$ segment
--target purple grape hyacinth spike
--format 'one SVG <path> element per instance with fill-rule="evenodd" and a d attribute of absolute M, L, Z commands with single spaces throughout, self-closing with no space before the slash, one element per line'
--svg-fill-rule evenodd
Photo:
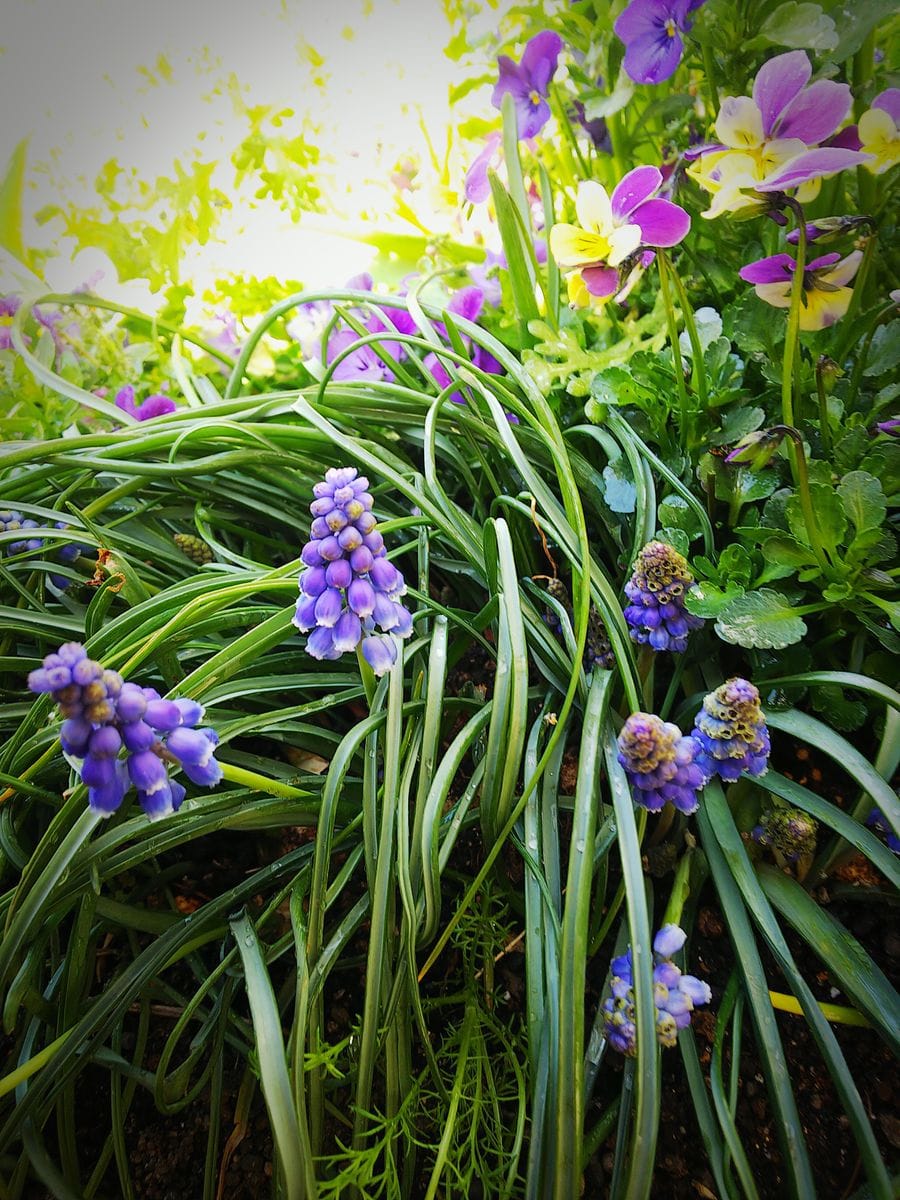
<path fill-rule="evenodd" d="M 697 1006 L 708 1004 L 713 997 L 708 984 L 694 976 L 684 974 L 671 957 L 683 947 L 687 935 L 677 925 L 668 924 L 659 931 L 653 941 L 653 982 L 657 1040 L 664 1048 L 672 1048 L 676 1044 L 678 1032 L 690 1025 L 692 1012 Z M 637 1050 L 632 949 L 630 945 L 626 952 L 611 961 L 610 996 L 604 1001 L 604 1031 L 611 1046 L 626 1056 L 633 1056 Z"/>
<path fill-rule="evenodd" d="M 383 538 L 378 530 L 368 480 L 351 467 L 328 469 L 324 479 L 313 487 L 311 535 L 300 554 L 305 567 L 298 579 L 300 591 L 292 623 L 307 635 L 306 650 L 314 658 L 331 661 L 358 647 L 376 675 L 383 675 L 397 659 L 396 637 L 407 637 L 412 631 L 412 618 L 401 599 L 406 590 L 401 572 L 388 560 Z"/>
<path fill-rule="evenodd" d="M 177 765 L 198 786 L 214 786 L 222 777 L 222 768 L 213 755 L 219 739 L 211 728 L 196 729 L 203 716 L 203 706 L 191 699 L 165 700 L 154 689 L 142 688 L 89 658 L 81 643 L 65 643 L 56 653 L 45 656 L 42 666 L 28 675 L 30 691 L 51 694 L 65 720 L 59 733 L 63 752 L 82 762 L 77 769 L 88 790 L 89 807 L 106 817 L 118 809 L 131 786 L 136 788 L 139 803 L 151 821 L 177 810 L 185 796 L 184 786 L 169 777 L 168 765 Z"/>
<path fill-rule="evenodd" d="M 696 762 L 707 781 L 717 775 L 725 782 L 735 781 L 745 772 L 755 777 L 763 776 L 768 768 L 770 741 L 767 726 L 760 705 L 759 693 L 755 686 L 745 679 L 734 677 L 705 697 L 701 711 L 696 717 L 692 736 L 698 747 Z"/>
<path fill-rule="evenodd" d="M 648 645 L 655 651 L 669 650 L 679 652 L 686 648 L 689 633 L 702 627 L 703 621 L 686 610 L 684 604 L 685 595 L 694 584 L 694 578 L 684 557 L 672 547 L 663 542 L 651 541 L 640 552 L 635 562 L 632 576 L 624 589 L 630 603 L 623 612 L 633 641 Z"/>
<path fill-rule="evenodd" d="M 618 758 L 630 783 L 634 802 L 652 812 L 660 812 L 668 802 L 685 814 L 693 813 L 698 807 L 698 792 L 705 782 L 704 772 L 696 761 L 700 748 L 694 737 L 683 735 L 677 725 L 663 721 L 656 715 L 639 712 L 629 715 L 618 738 Z"/>

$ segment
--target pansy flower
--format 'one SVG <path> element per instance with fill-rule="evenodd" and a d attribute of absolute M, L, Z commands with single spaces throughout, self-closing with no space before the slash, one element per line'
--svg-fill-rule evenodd
<path fill-rule="evenodd" d="M 135 401 L 135 390 L 133 386 L 127 385 L 117 392 L 115 398 L 116 407 L 132 416 L 135 420 L 142 422 L 177 411 L 177 405 L 171 398 L 161 393 L 156 393 L 148 397 L 138 405 Z"/>
<path fill-rule="evenodd" d="M 863 113 L 858 123 L 858 135 L 862 150 L 872 157 L 865 165 L 873 174 L 883 174 L 900 162 L 900 89 L 890 88 L 875 98 L 870 109 Z"/>
<path fill-rule="evenodd" d="M 657 84 L 671 77 L 680 63 L 684 50 L 681 34 L 690 29 L 689 14 L 702 4 L 705 0 L 633 0 L 615 21 L 614 32 L 627 47 L 623 64 L 626 73 L 634 82 L 642 84 Z"/>
<path fill-rule="evenodd" d="M 502 135 L 496 130 L 487 136 L 483 149 L 473 161 L 466 174 L 463 188 L 465 197 L 469 202 L 477 204 L 482 203 L 490 197 L 489 169 L 496 171 L 502 159 L 501 150 Z"/>
<path fill-rule="evenodd" d="M 768 209 L 770 202 L 767 194 L 787 191 L 809 184 L 869 160 L 865 154 L 844 147 L 820 145 L 833 135 L 850 112 L 852 100 L 849 85 L 824 78 L 809 84 L 812 68 L 806 53 L 799 50 L 779 55 L 765 63 L 755 77 L 751 97 L 724 97 L 715 125 L 718 142 L 693 153 L 701 156 L 687 171 L 714 198 L 704 217 L 750 209 L 746 216 Z"/>
<path fill-rule="evenodd" d="M 641 166 L 629 172 L 609 195 L 604 187 L 595 181 L 582 181 L 579 185 L 576 200 L 577 225 L 561 223 L 554 225 L 550 233 L 550 247 L 560 267 L 574 273 L 568 280 L 570 297 L 575 303 L 590 297 L 606 301 L 619 288 L 619 269 L 641 246 L 668 247 L 678 244 L 686 235 L 690 227 L 690 218 L 684 210 L 670 201 L 653 197 L 664 181 L 661 172 L 655 166 Z"/>
<path fill-rule="evenodd" d="M 559 36 L 551 31 L 543 31 L 531 39 L 526 46 L 519 64 L 504 54 L 498 58 L 499 78 L 492 95 L 492 104 L 500 110 L 505 94 L 513 95 L 517 120 L 518 137 L 522 139 L 532 137 L 539 133 L 550 117 L 550 108 L 546 98 L 552 78 L 555 73 L 562 42 Z"/>
<path fill-rule="evenodd" d="M 831 253 L 812 260 L 804 270 L 799 324 L 802 331 L 817 331 L 831 326 L 846 313 L 853 291 L 848 285 L 855 275 L 862 259 L 862 251 L 854 251 L 842 259 L 838 253 Z M 782 253 L 755 261 L 742 268 L 739 273 L 744 280 L 755 285 L 756 294 L 771 306 L 789 309 L 793 276 L 797 262 L 788 254 Z"/>

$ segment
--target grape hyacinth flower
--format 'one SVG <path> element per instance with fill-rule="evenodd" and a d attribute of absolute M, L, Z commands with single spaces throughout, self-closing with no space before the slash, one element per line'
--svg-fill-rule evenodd
<path fill-rule="evenodd" d="M 115 398 L 115 406 L 131 416 L 138 421 L 142 422 L 177 411 L 177 405 L 172 399 L 160 392 L 149 396 L 138 405 L 135 401 L 135 390 L 133 386 L 127 384 L 117 392 Z"/>
<path fill-rule="evenodd" d="M 700 747 L 693 737 L 684 735 L 676 724 L 663 721 L 656 715 L 639 712 L 628 717 L 618 738 L 618 758 L 630 783 L 634 802 L 652 812 L 660 812 L 669 801 L 681 812 L 690 814 L 697 810 L 699 801 L 698 792 L 705 782 L 704 773 L 696 761 Z"/>
<path fill-rule="evenodd" d="M 562 47 L 562 39 L 553 31 L 544 31 L 529 39 L 519 64 L 504 54 L 498 58 L 499 78 L 492 95 L 492 103 L 495 108 L 501 108 L 503 98 L 507 93 L 513 96 L 516 113 L 518 138 L 523 139 L 533 137 L 541 131 L 550 117 L 550 108 L 546 98 L 550 83 L 557 68 L 558 57 Z"/>
<path fill-rule="evenodd" d="M 588 626 L 584 654 L 584 669 L 588 670 L 595 666 L 609 671 L 614 668 L 616 660 L 603 619 L 595 606 L 591 604 L 589 609 Z M 547 593 L 563 607 L 573 628 L 575 623 L 574 611 L 568 589 L 561 579 L 554 577 L 547 581 Z M 558 636 L 563 636 L 563 625 L 556 611 L 549 608 L 544 613 L 545 622 Z"/>
<path fill-rule="evenodd" d="M 360 477 L 355 467 L 329 468 L 323 481 L 315 485 L 310 536 L 300 555 L 305 567 L 299 578 L 300 593 L 292 623 L 302 632 L 308 632 L 306 651 L 316 659 L 333 660 L 358 647 L 375 674 L 381 676 L 398 658 L 395 637 L 406 638 L 412 631 L 412 616 L 401 601 L 406 590 L 402 573 L 387 560 L 383 537 L 378 530 L 367 478 Z"/>
<path fill-rule="evenodd" d="M 685 595 L 694 585 L 694 577 L 684 557 L 672 547 L 660 541 L 651 541 L 640 551 L 634 565 L 631 579 L 624 586 L 630 604 L 623 610 L 632 641 L 648 645 L 655 651 L 670 650 L 678 653 L 685 650 L 689 632 L 701 628 L 704 620 L 688 612 L 684 606 Z"/>
<path fill-rule="evenodd" d="M 627 173 L 610 195 L 603 186 L 594 181 L 581 181 L 576 196 L 576 212 L 579 224 L 557 223 L 550 230 L 550 248 L 561 269 L 571 273 L 568 278 L 570 299 L 577 301 L 584 293 L 604 303 L 620 286 L 620 269 L 642 246 L 671 247 L 682 241 L 690 229 L 690 218 L 681 206 L 655 196 L 663 182 L 662 173 L 655 166 L 641 166 Z"/>
<path fill-rule="evenodd" d="M 888 848 L 900 855 L 900 839 L 895 832 L 879 808 L 873 808 L 866 819 L 865 824 L 884 834 Z"/>
<path fill-rule="evenodd" d="M 25 518 L 17 510 L 0 510 L 0 532 L 29 531 L 42 527 L 33 518 Z M 5 545 L 5 552 L 10 555 L 39 550 L 43 547 L 44 539 L 31 536 Z M 66 543 L 55 550 L 57 561 L 65 565 L 71 565 L 81 554 L 86 553 L 88 548 L 76 543 Z M 58 590 L 65 590 L 69 585 L 70 581 L 67 577 L 56 574 L 50 574 L 50 580 Z M 67 522 L 57 521 L 54 527 L 60 530 L 68 529 Z"/>
<path fill-rule="evenodd" d="M 692 736 L 698 747 L 695 760 L 707 781 L 717 775 L 726 782 L 737 780 L 744 771 L 756 778 L 767 772 L 770 741 L 767 726 L 760 705 L 759 691 L 750 682 L 735 676 L 706 696 L 701 710 L 696 717 Z"/>
<path fill-rule="evenodd" d="M 30 673 L 27 686 L 35 693 L 50 693 L 64 719 L 59 735 L 64 753 L 82 761 L 78 771 L 88 790 L 89 806 L 106 817 L 117 810 L 132 785 L 136 788 L 138 802 L 152 821 L 178 810 L 185 796 L 185 787 L 169 776 L 168 765 L 179 766 L 195 785 L 213 787 L 222 777 L 222 770 L 214 756 L 218 738 L 212 728 L 197 728 L 205 712 L 199 703 L 186 699 L 166 700 L 154 689 L 123 681 L 118 673 L 89 658 L 81 643 L 65 643 L 58 652 L 45 657 L 42 667 Z"/>
<path fill-rule="evenodd" d="M 715 125 L 718 142 L 691 152 L 698 159 L 687 171 L 712 197 L 711 207 L 702 214 L 709 219 L 726 212 L 752 216 L 770 209 L 777 199 L 774 194 L 813 184 L 799 199 L 811 199 L 823 178 L 868 161 L 870 156 L 838 145 L 822 145 L 834 135 L 851 110 L 852 98 L 849 85 L 824 78 L 808 84 L 813 69 L 805 51 L 795 50 L 777 56 L 764 63 L 753 82 L 752 97 L 724 97 Z"/>
<path fill-rule="evenodd" d="M 681 35 L 692 27 L 688 15 L 701 6 L 704 0 L 632 0 L 615 21 L 614 33 L 627 46 L 623 64 L 626 74 L 635 82 L 641 84 L 657 84 L 671 77 L 680 63 L 684 50 L 684 46 Z"/>
<path fill-rule="evenodd" d="M 809 262 L 803 272 L 802 299 L 799 316 L 799 328 L 805 331 L 817 331 L 831 326 L 847 312 L 853 292 L 848 285 L 855 276 L 863 257 L 862 252 L 855 250 L 842 259 L 836 252 L 821 256 Z M 760 298 L 772 306 L 786 309 L 790 307 L 792 282 L 797 263 L 789 254 L 781 253 L 758 260 L 740 269 L 739 273 L 742 279 L 755 285 L 754 290 Z"/>
<path fill-rule="evenodd" d="M 810 816 L 800 809 L 779 807 L 768 810 L 762 817 L 759 825 L 752 832 L 752 837 L 759 845 L 771 847 L 790 862 L 796 862 L 815 853 L 818 827 L 818 823 Z"/>
<path fill-rule="evenodd" d="M 698 1006 L 710 1003 L 712 995 L 709 985 L 696 977 L 682 973 L 671 958 L 683 947 L 687 934 L 676 925 L 668 924 L 660 929 L 653 941 L 654 960 L 653 979 L 657 1040 L 664 1048 L 674 1048 L 678 1032 L 690 1025 L 692 1012 Z M 611 961 L 611 994 L 603 1004 L 605 1034 L 611 1045 L 622 1054 L 632 1057 L 636 1052 L 636 1030 L 632 949 L 630 945 L 624 954 Z"/>

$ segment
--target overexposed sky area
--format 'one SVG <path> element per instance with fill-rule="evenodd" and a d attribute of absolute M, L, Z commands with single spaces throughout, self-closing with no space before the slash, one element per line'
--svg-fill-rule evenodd
<path fill-rule="evenodd" d="M 291 107 L 296 113 L 283 130 L 299 129 L 304 113 L 324 128 L 323 149 L 336 160 L 325 168 L 338 212 L 351 220 L 357 213 L 376 223 L 385 207 L 382 182 L 391 164 L 407 150 L 427 155 L 426 128 L 441 152 L 449 119 L 448 88 L 460 79 L 460 68 L 442 54 L 452 32 L 439 0 L 259 0 L 252 5 L 223 0 L 6 0 L 0 31 L 0 162 L 5 163 L 20 138 L 29 137 L 28 215 L 64 198 L 90 204 L 97 173 L 111 157 L 148 180 L 170 172 L 175 157 L 189 158 L 195 146 L 206 159 L 233 148 L 240 128 L 225 81 L 234 73 L 246 103 Z M 310 285 L 336 284 L 366 266 L 367 248 L 321 232 L 323 221 L 293 223 L 271 205 L 252 212 L 242 207 L 227 216 L 225 244 L 200 250 L 190 268 L 199 286 L 227 271 L 300 278 Z M 63 254 L 47 271 L 53 286 L 75 286 L 104 264 L 97 256 L 81 254 L 73 267 Z M 512 0 L 501 0 L 493 9 L 484 4 L 473 26 L 486 34 L 495 29 Z M 468 102 L 470 110 L 490 117 L 490 87 L 484 86 Z M 32 223 L 26 226 L 26 241 L 43 246 L 50 234 Z M 224 167 L 216 182 L 230 195 L 235 171 Z M 97 291 L 120 295 L 108 273 Z M 133 283 L 126 292 L 133 302 L 141 289 Z"/>

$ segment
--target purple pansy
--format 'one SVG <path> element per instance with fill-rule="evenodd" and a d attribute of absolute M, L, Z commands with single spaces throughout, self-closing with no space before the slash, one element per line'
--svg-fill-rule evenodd
<path fill-rule="evenodd" d="M 501 161 L 501 149 L 502 135 L 495 130 L 487 136 L 484 147 L 468 168 L 464 183 L 464 194 L 467 200 L 476 204 L 485 202 L 490 196 L 489 170 L 496 170 Z"/>
<path fill-rule="evenodd" d="M 848 286 L 855 275 L 862 260 L 862 251 L 854 251 L 842 260 L 838 252 L 821 256 L 809 262 L 803 272 L 802 295 L 799 324 L 802 331 L 816 331 L 831 326 L 847 312 L 853 290 Z M 790 306 L 793 274 L 797 263 L 789 254 L 781 253 L 758 260 L 743 267 L 739 273 L 742 279 L 755 285 L 756 294 L 772 306 L 786 309 Z"/>
<path fill-rule="evenodd" d="M 543 31 L 531 39 L 526 46 L 519 64 L 503 54 L 498 58 L 499 78 L 492 95 L 492 104 L 499 109 L 506 94 L 513 95 L 517 120 L 518 138 L 523 139 L 535 136 L 545 125 L 550 116 L 550 108 L 546 98 L 551 80 L 557 68 L 558 57 L 562 47 L 562 39 L 553 31 Z"/>
<path fill-rule="evenodd" d="M 615 294 L 620 285 L 619 267 L 633 256 L 641 246 L 670 247 L 679 243 L 690 229 L 690 217 L 681 207 L 656 195 L 664 180 L 658 167 L 648 165 L 635 168 L 622 179 L 610 195 L 596 181 L 581 181 L 575 201 L 578 225 L 562 223 L 554 225 L 550 233 L 550 247 L 560 267 L 572 272 L 568 278 L 570 300 L 577 304 L 589 304 L 591 297 L 606 299 Z"/>
<path fill-rule="evenodd" d="M 688 15 L 702 4 L 705 0 L 632 0 L 614 23 L 614 32 L 626 46 L 624 69 L 632 81 L 643 84 L 657 84 L 667 79 L 675 72 L 682 58 L 684 47 L 681 35 L 692 27 Z"/>
<path fill-rule="evenodd" d="M 127 384 L 117 392 L 115 398 L 115 406 L 141 422 L 177 411 L 177 406 L 172 399 L 161 393 L 152 394 L 139 404 L 135 404 L 135 390 L 133 386 Z"/>

